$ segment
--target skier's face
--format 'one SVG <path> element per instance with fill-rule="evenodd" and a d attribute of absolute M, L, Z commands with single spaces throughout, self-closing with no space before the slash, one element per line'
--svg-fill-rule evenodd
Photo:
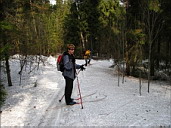
<path fill-rule="evenodd" d="M 76 50 L 74 48 L 70 48 L 69 50 L 68 48 L 68 53 L 70 54 L 74 54 L 74 50 Z"/>

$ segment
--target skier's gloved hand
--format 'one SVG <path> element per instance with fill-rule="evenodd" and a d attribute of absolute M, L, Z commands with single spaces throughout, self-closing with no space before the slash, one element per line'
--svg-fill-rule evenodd
<path fill-rule="evenodd" d="M 81 71 L 85 70 L 87 68 L 84 68 L 84 65 L 81 65 L 80 67 Z"/>

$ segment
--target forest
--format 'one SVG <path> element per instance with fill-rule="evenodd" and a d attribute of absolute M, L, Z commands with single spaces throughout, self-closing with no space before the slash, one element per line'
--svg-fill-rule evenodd
<path fill-rule="evenodd" d="M 147 79 L 150 84 L 150 80 L 162 80 L 169 81 L 171 78 L 171 0 L 94 0 L 57 0 L 55 5 L 50 4 L 50 0 L 0 0 L 0 75 L 2 71 L 2 67 L 6 69 L 7 81 L 8 85 L 12 86 L 9 60 L 11 56 L 16 54 L 23 55 L 20 59 L 21 69 L 19 72 L 21 74 L 24 67 L 31 55 L 36 55 L 40 63 L 41 61 L 41 55 L 48 56 L 55 56 L 64 51 L 67 43 L 72 43 L 76 46 L 75 55 L 78 58 L 82 58 L 82 52 L 87 49 L 91 50 L 93 60 L 94 59 L 106 59 L 113 58 L 119 67 L 124 66 L 124 68 L 120 68 L 123 75 L 139 77 Z M 4 94 L 2 80 L 0 76 L 1 100 Z"/>

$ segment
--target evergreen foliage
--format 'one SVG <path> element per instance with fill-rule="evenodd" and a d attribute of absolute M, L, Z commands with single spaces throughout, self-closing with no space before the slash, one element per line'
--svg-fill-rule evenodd
<path fill-rule="evenodd" d="M 113 58 L 120 63 L 126 63 L 126 75 L 136 75 L 137 70 L 141 70 L 144 74 L 150 72 L 149 76 L 154 76 L 159 70 L 163 70 L 163 72 L 170 76 L 171 64 L 171 45 L 170 41 L 171 35 L 171 10 L 170 8 L 171 4 L 170 0 L 114 0 L 69 0 L 65 1 L 61 0 L 56 0 L 56 5 L 50 5 L 49 0 L 1 0 L 0 3 L 0 55 L 0 61 L 5 61 L 9 85 L 10 87 L 12 85 L 10 78 L 10 66 L 8 61 L 10 56 L 16 54 L 20 54 L 25 56 L 30 55 L 54 55 L 63 52 L 65 49 L 65 45 L 72 42 L 76 47 L 76 56 L 81 57 L 82 52 L 86 49 L 90 49 L 93 56 L 108 58 Z M 149 62 L 144 63 L 143 59 Z"/>

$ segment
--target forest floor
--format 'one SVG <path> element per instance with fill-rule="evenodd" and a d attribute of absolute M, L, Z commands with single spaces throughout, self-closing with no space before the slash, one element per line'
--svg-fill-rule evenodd
<path fill-rule="evenodd" d="M 150 93 L 147 92 L 147 81 L 143 79 L 142 86 L 142 95 L 139 94 L 139 81 L 137 78 L 129 77 L 125 77 L 123 84 L 121 81 L 118 87 L 118 77 L 116 76 L 113 68 L 108 68 L 114 63 L 110 60 L 92 60 L 90 65 L 87 66 L 85 71 L 81 71 L 78 75 L 78 80 L 75 78 L 72 98 L 78 98 L 78 82 L 79 81 L 83 102 L 83 109 L 81 108 L 81 104 L 70 106 L 65 105 L 64 98 L 61 103 L 59 100 L 63 95 L 65 85 L 62 73 L 56 70 L 56 62 L 54 57 L 48 57 L 44 65 L 40 64 L 39 70 L 34 70 L 31 72 L 23 72 L 22 76 L 21 85 L 19 85 L 20 81 L 18 71 L 20 70 L 19 61 L 15 57 L 10 60 L 11 70 L 13 86 L 9 88 L 6 83 L 4 83 L 8 94 L 5 104 L 1 109 L 1 126 L 155 126 L 164 126 L 171 127 L 171 86 L 166 83 L 153 81 L 150 85 Z M 85 60 L 77 60 L 77 64 L 83 64 Z M 5 75 L 3 78 L 5 82 Z"/>

